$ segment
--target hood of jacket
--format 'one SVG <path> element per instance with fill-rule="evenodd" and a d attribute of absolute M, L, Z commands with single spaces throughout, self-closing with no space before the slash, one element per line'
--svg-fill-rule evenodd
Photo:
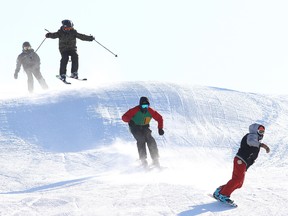
<path fill-rule="evenodd" d="M 258 128 L 261 126 L 265 128 L 263 125 L 256 123 L 252 124 L 249 126 L 249 133 L 257 134 L 258 132 Z"/>

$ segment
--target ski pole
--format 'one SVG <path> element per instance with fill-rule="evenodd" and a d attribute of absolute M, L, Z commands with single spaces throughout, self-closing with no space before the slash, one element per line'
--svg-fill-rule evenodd
<path fill-rule="evenodd" d="M 35 54 L 44 42 L 46 40 L 46 36 L 45 38 L 38 47 L 35 52 Z"/>
<path fill-rule="evenodd" d="M 38 47 L 35 52 L 35 54 L 42 45 L 47 38 L 45 36 L 45 38 Z M 45 30 L 48 32 L 49 32 L 46 28 Z"/>
<path fill-rule="evenodd" d="M 94 39 L 95 43 L 96 42 L 104 48 L 111 53 L 116 57 L 119 57 L 111 51 L 100 43 Z"/>

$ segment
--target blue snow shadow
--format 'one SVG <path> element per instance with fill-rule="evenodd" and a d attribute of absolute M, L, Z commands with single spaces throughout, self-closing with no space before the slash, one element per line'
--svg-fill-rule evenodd
<path fill-rule="evenodd" d="M 207 212 L 221 212 L 235 209 L 235 208 L 225 205 L 216 201 L 205 204 L 201 204 L 189 207 L 192 208 L 192 209 L 184 211 L 176 215 L 179 216 L 191 216 L 200 215 Z"/>
<path fill-rule="evenodd" d="M 127 126 L 121 119 L 121 115 L 125 112 L 118 109 L 119 103 L 123 103 L 120 99 L 110 100 L 109 96 L 103 95 L 100 99 L 95 92 L 85 95 L 77 95 L 78 92 L 73 91 L 69 94 L 61 95 L 57 97 L 46 98 L 42 101 L 13 101 L 13 106 L 6 108 L 7 112 L 5 113 L 9 129 L 16 136 L 23 140 L 37 145 L 45 150 L 56 152 L 74 152 L 92 149 L 100 145 L 113 142 L 119 133 L 129 135 Z"/>
<path fill-rule="evenodd" d="M 36 187 L 20 191 L 13 191 L 4 193 L 0 193 L 1 194 L 21 194 L 38 192 L 49 191 L 60 189 L 61 189 L 74 186 L 82 183 L 92 178 L 95 178 L 95 176 L 90 176 L 92 177 L 88 177 L 76 179 L 65 181 L 58 182 L 41 186 Z"/>

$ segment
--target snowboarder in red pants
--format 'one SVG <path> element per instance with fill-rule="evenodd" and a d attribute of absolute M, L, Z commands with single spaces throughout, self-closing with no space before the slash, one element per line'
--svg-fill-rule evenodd
<path fill-rule="evenodd" d="M 148 97 L 141 97 L 138 105 L 130 109 L 122 116 L 122 120 L 128 123 L 130 131 L 136 140 L 137 142 L 137 147 L 140 159 L 144 168 L 148 166 L 147 160 L 146 145 L 147 144 L 153 162 L 152 164 L 156 167 L 160 168 L 158 148 L 155 140 L 152 136 L 152 132 L 149 127 L 149 124 L 152 118 L 158 122 L 158 131 L 159 135 L 164 135 L 163 124 L 163 119 L 161 115 L 156 111 L 150 107 L 150 103 Z"/>
<path fill-rule="evenodd" d="M 231 180 L 228 181 L 226 185 L 223 185 L 217 188 L 213 194 L 214 198 L 222 202 L 227 203 L 234 203 L 230 200 L 230 196 L 234 190 L 242 187 L 244 180 L 246 172 L 250 166 L 254 163 L 258 156 L 261 147 L 265 149 L 268 154 L 270 152 L 270 148 L 265 144 L 261 142 L 263 138 L 265 130 L 265 126 L 255 123 L 249 126 L 249 132 L 242 138 L 240 147 L 234 159 L 234 163 L 232 176 Z"/>

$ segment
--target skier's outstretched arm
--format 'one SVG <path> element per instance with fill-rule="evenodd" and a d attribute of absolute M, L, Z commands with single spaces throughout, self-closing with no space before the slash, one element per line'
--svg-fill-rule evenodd
<path fill-rule="evenodd" d="M 260 147 L 261 147 L 265 149 L 267 154 L 268 153 L 270 152 L 270 149 L 266 144 L 262 143 L 261 142 Z"/>

